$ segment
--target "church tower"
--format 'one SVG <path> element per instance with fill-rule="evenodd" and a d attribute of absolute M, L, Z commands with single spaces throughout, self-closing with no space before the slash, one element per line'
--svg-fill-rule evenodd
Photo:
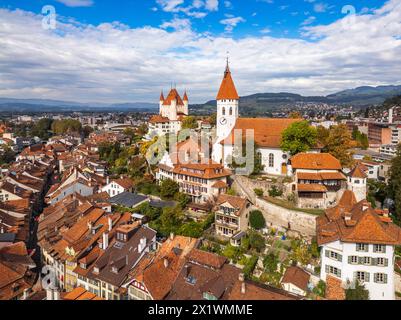
<path fill-rule="evenodd" d="M 217 101 L 217 136 L 219 141 L 225 138 L 230 134 L 234 127 L 237 119 L 239 116 L 239 98 L 234 82 L 232 78 L 228 60 L 227 58 L 227 63 L 226 68 L 222 82 L 216 99 Z"/>
<path fill-rule="evenodd" d="M 239 96 L 230 72 L 228 57 L 227 59 L 227 63 L 222 82 L 216 98 L 217 102 L 216 135 L 216 142 L 213 147 L 212 157 L 215 162 L 224 163 L 223 147 L 220 142 L 227 138 L 235 126 L 237 119 L 239 116 Z"/>

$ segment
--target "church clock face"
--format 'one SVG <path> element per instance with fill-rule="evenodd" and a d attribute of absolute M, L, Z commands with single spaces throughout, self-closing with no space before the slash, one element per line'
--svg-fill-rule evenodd
<path fill-rule="evenodd" d="M 222 125 L 226 125 L 227 123 L 227 119 L 224 117 L 223 116 L 220 120 L 220 124 Z"/>

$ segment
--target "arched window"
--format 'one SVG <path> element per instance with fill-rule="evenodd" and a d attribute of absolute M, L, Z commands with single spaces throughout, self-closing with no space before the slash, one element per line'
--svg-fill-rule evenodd
<path fill-rule="evenodd" d="M 225 107 L 223 107 L 222 110 L 222 115 L 225 115 Z"/>
<path fill-rule="evenodd" d="M 269 154 L 269 167 L 272 167 L 270 168 L 274 167 L 274 154 L 270 153 L 272 154 Z"/>
<path fill-rule="evenodd" d="M 232 107 L 230 107 L 229 111 L 229 115 L 232 116 L 233 112 Z"/>

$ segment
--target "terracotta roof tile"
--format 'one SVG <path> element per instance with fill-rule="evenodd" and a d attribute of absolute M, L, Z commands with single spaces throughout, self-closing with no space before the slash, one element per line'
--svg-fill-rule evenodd
<path fill-rule="evenodd" d="M 227 262 L 226 258 L 215 254 L 199 250 L 200 249 L 193 249 L 190 253 L 188 257 L 188 260 L 197 263 L 218 269 L 219 269 Z"/>
<path fill-rule="evenodd" d="M 342 170 L 341 162 L 329 153 L 300 153 L 290 158 L 291 164 L 293 169 L 302 169 L 323 170 Z"/>
<path fill-rule="evenodd" d="M 233 81 L 229 67 L 228 68 L 228 64 L 227 67 L 224 73 L 224 75 L 219 91 L 217 95 L 216 100 L 223 100 L 227 99 L 232 100 L 239 100 L 239 96 L 235 87 L 234 81 Z"/>
<path fill-rule="evenodd" d="M 310 277 L 310 275 L 306 272 L 300 268 L 295 266 L 291 266 L 286 270 L 282 280 L 281 282 L 284 283 L 290 283 L 305 291 L 307 290 Z"/>

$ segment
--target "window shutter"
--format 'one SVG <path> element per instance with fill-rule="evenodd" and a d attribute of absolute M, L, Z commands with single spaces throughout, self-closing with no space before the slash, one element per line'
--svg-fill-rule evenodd
<path fill-rule="evenodd" d="M 351 264 L 352 264 L 352 256 L 348 256 L 348 263 Z"/>
<path fill-rule="evenodd" d="M 376 266 L 377 264 L 378 259 L 376 258 L 371 258 L 371 264 L 372 266 Z"/>
<path fill-rule="evenodd" d="M 388 265 L 389 260 L 386 258 L 384 260 L 384 266 L 387 267 Z"/>
<path fill-rule="evenodd" d="M 367 244 L 364 245 L 365 249 L 365 252 L 368 252 L 369 250 L 369 245 Z"/>
<path fill-rule="evenodd" d="M 327 258 L 328 257 L 329 259 L 330 251 L 329 250 L 325 250 L 325 254 Z"/>
<path fill-rule="evenodd" d="M 355 281 L 357 280 L 357 272 L 354 272 L 353 275 L 354 282 Z"/>
<path fill-rule="evenodd" d="M 370 273 L 366 272 L 365 273 L 365 282 L 370 282 Z"/>
<path fill-rule="evenodd" d="M 383 245 L 383 253 L 386 253 L 386 245 Z"/>
<path fill-rule="evenodd" d="M 363 264 L 363 257 L 358 257 L 358 262 L 359 264 Z"/>
<path fill-rule="evenodd" d="M 387 274 L 384 274 L 384 279 L 383 279 L 385 284 L 387 284 L 388 278 Z"/>
<path fill-rule="evenodd" d="M 325 272 L 328 273 L 329 273 L 329 267 L 327 264 L 325 267 Z"/>
<path fill-rule="evenodd" d="M 338 270 L 337 275 L 340 279 L 341 277 L 341 270 L 340 269 L 336 269 Z"/>
<path fill-rule="evenodd" d="M 338 261 L 342 262 L 342 257 L 344 257 L 340 254 L 338 254 Z"/>

